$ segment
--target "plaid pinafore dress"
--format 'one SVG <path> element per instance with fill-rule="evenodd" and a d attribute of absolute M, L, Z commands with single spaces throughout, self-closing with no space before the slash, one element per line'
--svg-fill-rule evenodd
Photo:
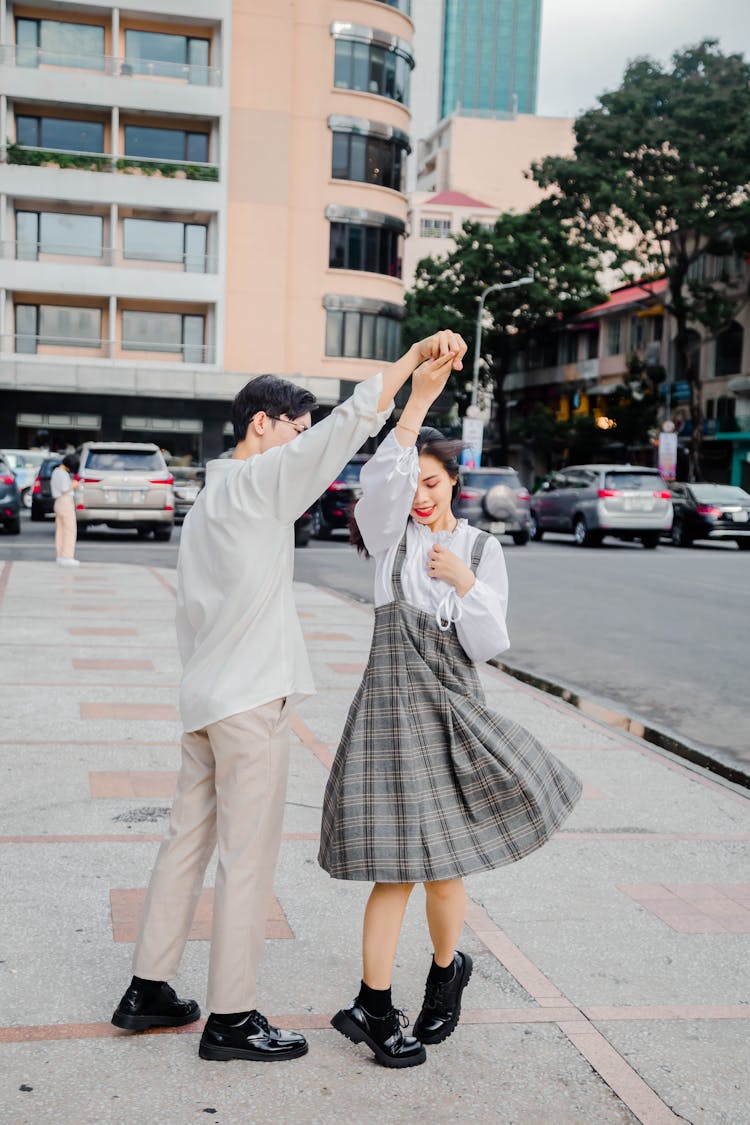
<path fill-rule="evenodd" d="M 386 882 L 420 882 L 450 879 L 512 863 L 542 846 L 567 817 L 581 795 L 581 781 L 542 746 L 528 730 L 488 708 L 477 670 L 459 642 L 454 624 L 443 632 L 432 615 L 404 601 L 400 573 L 407 552 L 404 534 L 395 557 L 392 579 L 395 600 L 375 609 L 375 626 L 367 668 L 349 711 L 324 797 L 319 863 L 333 878 Z M 472 548 L 471 567 L 475 574 L 488 536 L 480 532 Z"/>

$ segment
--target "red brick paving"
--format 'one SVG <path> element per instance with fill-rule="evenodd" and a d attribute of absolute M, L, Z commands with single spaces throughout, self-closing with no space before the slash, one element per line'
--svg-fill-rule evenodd
<path fill-rule="evenodd" d="M 138 633 L 136 629 L 128 627 L 69 627 L 67 631 L 69 635 L 74 636 L 124 637 L 125 636 L 137 636 Z"/>
<path fill-rule="evenodd" d="M 80 703 L 80 717 L 85 720 L 108 719 L 127 721 L 149 720 L 158 721 L 175 721 L 179 718 L 176 706 L 169 704 L 118 703 Z"/>
<path fill-rule="evenodd" d="M 146 893 L 146 888 L 139 889 L 111 889 L 110 896 L 113 937 L 115 942 L 135 942 Z M 205 888 L 199 898 L 192 927 L 187 940 L 210 940 L 211 934 L 213 900 L 214 888 Z M 294 940 L 295 936 L 289 925 L 280 903 L 274 896 L 269 905 L 266 927 L 266 939 Z"/>
<path fill-rule="evenodd" d="M 314 632 L 304 632 L 305 639 L 309 641 L 334 641 L 353 642 L 354 638 L 350 634 L 340 633 Z"/>
<path fill-rule="evenodd" d="M 126 671 L 155 671 L 155 667 L 152 661 L 147 659 L 112 659 L 90 658 L 73 658 L 72 663 L 75 670 Z"/>
<path fill-rule="evenodd" d="M 344 663 L 328 662 L 328 667 L 332 669 L 335 673 L 345 675 L 353 674 L 360 675 L 366 670 L 366 663 Z"/>
<path fill-rule="evenodd" d="M 638 903 L 649 913 L 653 914 L 678 933 L 750 933 L 750 884 L 725 885 L 721 884 L 682 884 L 672 885 L 652 884 L 618 885 L 619 890 Z"/>
<path fill-rule="evenodd" d="M 121 772 L 107 771 L 89 772 L 90 793 L 93 798 L 170 798 L 174 796 L 178 772 L 172 771 L 125 771 Z"/>

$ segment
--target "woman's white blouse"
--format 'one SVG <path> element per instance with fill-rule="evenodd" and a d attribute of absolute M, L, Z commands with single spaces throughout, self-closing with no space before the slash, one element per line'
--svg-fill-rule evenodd
<path fill-rule="evenodd" d="M 66 469 L 59 465 L 52 472 L 50 481 L 51 495 L 55 500 L 68 494 L 73 495 L 71 479 L 70 475 Z"/>
<path fill-rule="evenodd" d="M 473 545 L 480 531 L 461 519 L 456 531 L 433 533 L 409 517 L 419 478 L 419 461 L 416 447 L 402 448 L 392 430 L 362 470 L 360 480 L 362 495 L 355 507 L 355 516 L 366 546 L 376 563 L 374 602 L 378 607 L 394 600 L 391 578 L 397 549 L 407 524 L 406 557 L 402 568 L 401 581 L 404 597 L 408 603 L 433 614 L 441 629 L 455 624 L 459 641 L 471 660 L 482 662 L 506 650 L 510 645 L 506 625 L 508 582 L 502 547 L 494 537 L 487 542 L 476 575 L 475 584 L 462 599 L 452 585 L 429 576 L 427 569 L 428 554 L 435 543 L 441 543 L 470 566 Z"/>

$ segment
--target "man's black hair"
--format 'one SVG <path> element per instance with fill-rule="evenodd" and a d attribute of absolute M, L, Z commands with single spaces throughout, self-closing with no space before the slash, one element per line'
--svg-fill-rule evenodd
<path fill-rule="evenodd" d="M 313 410 L 317 404 L 315 396 L 309 391 L 299 387 L 287 380 L 271 375 L 262 375 L 250 380 L 238 393 L 232 402 L 231 415 L 235 441 L 239 443 L 246 438 L 247 430 L 254 415 L 262 411 L 273 417 L 284 415 L 292 421 Z"/>

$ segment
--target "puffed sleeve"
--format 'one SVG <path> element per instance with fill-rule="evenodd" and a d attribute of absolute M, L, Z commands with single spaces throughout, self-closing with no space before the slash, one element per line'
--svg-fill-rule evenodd
<path fill-rule="evenodd" d="M 508 597 L 508 578 L 502 547 L 496 539 L 490 538 L 486 544 L 476 574 L 475 584 L 463 598 L 456 598 L 460 611 L 454 620 L 459 641 L 469 657 L 476 662 L 484 662 L 508 649 L 510 645 L 506 624 Z"/>
<path fill-rule="evenodd" d="M 387 550 L 399 541 L 403 534 L 419 480 L 419 463 L 416 446 L 402 448 L 395 435 L 395 431 L 391 431 L 361 471 L 360 480 L 362 495 L 354 509 L 355 518 L 369 554 L 375 556 Z"/>

